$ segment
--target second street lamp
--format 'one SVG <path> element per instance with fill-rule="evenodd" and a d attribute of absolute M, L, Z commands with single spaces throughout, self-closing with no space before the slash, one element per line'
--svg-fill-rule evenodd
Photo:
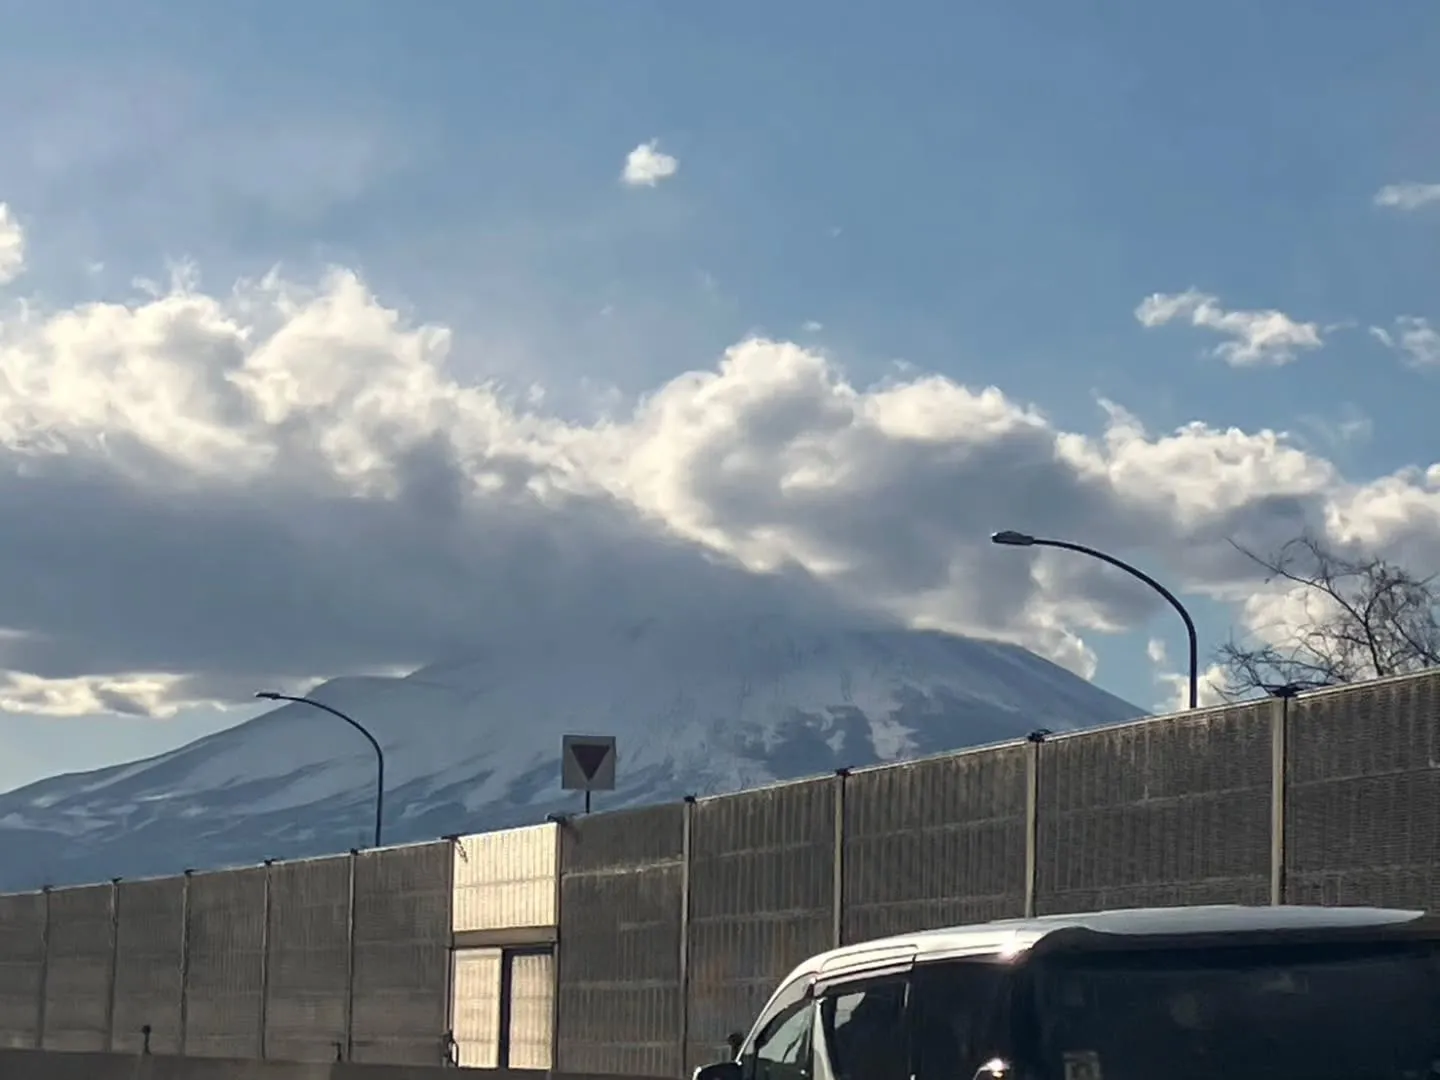
<path fill-rule="evenodd" d="M 349 716 L 335 708 L 309 697 L 288 695 L 270 691 L 262 691 L 255 694 L 258 699 L 273 701 L 281 701 L 308 705 L 328 713 L 340 719 L 355 729 L 368 741 L 375 753 L 377 766 L 374 820 L 374 845 L 377 849 L 382 843 L 383 802 L 385 779 L 384 753 L 378 742 L 366 728 Z"/>
<path fill-rule="evenodd" d="M 1188 708 L 1195 709 L 1198 703 L 1198 643 L 1196 629 L 1192 618 L 1184 606 L 1174 594 L 1154 578 L 1135 567 L 1113 556 L 1086 546 L 1066 541 L 1042 538 L 1010 530 L 992 533 L 992 543 L 1003 546 L 1031 547 L 1038 546 L 1062 549 L 1090 556 L 1122 570 L 1145 583 L 1162 596 L 1182 618 L 1187 632 L 1189 659 Z"/>

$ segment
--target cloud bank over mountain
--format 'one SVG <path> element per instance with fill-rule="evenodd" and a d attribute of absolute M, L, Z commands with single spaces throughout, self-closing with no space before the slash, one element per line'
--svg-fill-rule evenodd
<path fill-rule="evenodd" d="M 460 381 L 448 363 L 467 343 L 374 292 L 356 271 L 340 268 L 309 282 L 276 273 L 218 288 L 187 269 L 166 284 L 67 307 L 24 296 L 24 258 L 44 237 L 25 237 L 10 211 L 0 217 L 0 252 L 10 283 L 0 295 L 0 596 L 0 707 L 26 712 L 161 714 L 193 703 L 244 701 L 257 686 L 298 686 L 331 673 L 405 670 L 506 637 L 553 634 L 567 623 L 690 606 L 784 605 L 822 618 L 834 606 L 891 622 L 1015 640 L 1087 676 L 1096 663 L 1086 636 L 1134 627 L 1156 610 L 1157 599 L 1087 560 L 993 550 L 986 538 L 998 527 L 1065 536 L 1142 559 L 1184 588 L 1229 601 L 1254 625 L 1266 625 L 1250 568 L 1227 540 L 1264 550 L 1310 525 L 1337 542 L 1382 548 L 1424 569 L 1440 565 L 1440 464 L 1358 482 L 1281 432 L 1192 425 L 1154 433 L 1117 403 L 1098 401 L 1099 434 L 1070 431 L 1002 390 L 920 372 L 863 385 L 847 377 L 843 358 L 808 345 L 754 336 L 737 342 L 707 368 L 678 375 L 598 422 L 567 421 L 500 386 Z"/>

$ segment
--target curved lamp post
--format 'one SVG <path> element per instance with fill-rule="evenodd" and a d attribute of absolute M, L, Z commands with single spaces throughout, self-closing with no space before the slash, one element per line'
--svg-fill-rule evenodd
<path fill-rule="evenodd" d="M 378 742 L 366 728 L 349 716 L 337 709 L 314 699 L 302 696 L 294 696 L 268 691 L 255 693 L 257 699 L 273 701 L 283 701 L 308 705 L 326 712 L 340 719 L 358 731 L 369 743 L 375 752 L 377 764 L 374 831 L 374 846 L 378 848 L 382 843 L 382 826 L 384 783 L 384 754 Z"/>
<path fill-rule="evenodd" d="M 1080 553 L 1097 559 L 1124 571 L 1148 585 L 1165 599 L 1181 617 L 1187 630 L 1189 653 L 1189 708 L 1196 709 L 1198 701 L 1198 648 L 1196 628 L 1190 614 L 1174 594 L 1152 577 L 1126 562 L 1100 551 L 1082 545 L 1060 540 L 1040 538 L 1014 531 L 1007 530 L 992 534 L 991 542 L 998 545 L 1023 547 L 1040 546 L 1056 548 Z"/>

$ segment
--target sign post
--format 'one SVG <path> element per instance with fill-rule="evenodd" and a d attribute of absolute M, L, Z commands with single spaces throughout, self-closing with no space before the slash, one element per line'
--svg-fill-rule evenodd
<path fill-rule="evenodd" d="M 616 738 L 612 736 L 564 735 L 562 739 L 562 791 L 584 791 L 584 808 L 587 815 L 591 809 L 591 793 L 595 791 L 613 791 L 616 786 Z"/>

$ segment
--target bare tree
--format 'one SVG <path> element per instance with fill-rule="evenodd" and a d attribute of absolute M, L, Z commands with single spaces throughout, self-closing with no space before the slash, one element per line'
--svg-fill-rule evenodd
<path fill-rule="evenodd" d="M 1440 665 L 1440 597 L 1432 577 L 1420 578 L 1402 567 L 1378 557 L 1348 557 L 1308 533 L 1285 544 L 1274 555 L 1263 556 L 1231 543 L 1266 572 L 1266 583 L 1287 585 L 1294 591 L 1301 616 L 1283 627 L 1261 628 L 1258 645 L 1246 645 L 1232 639 L 1217 650 L 1215 659 L 1226 675 L 1225 697 L 1234 699 L 1282 686 L 1310 688 L 1394 675 Z M 1282 635 L 1291 639 L 1272 644 Z"/>

